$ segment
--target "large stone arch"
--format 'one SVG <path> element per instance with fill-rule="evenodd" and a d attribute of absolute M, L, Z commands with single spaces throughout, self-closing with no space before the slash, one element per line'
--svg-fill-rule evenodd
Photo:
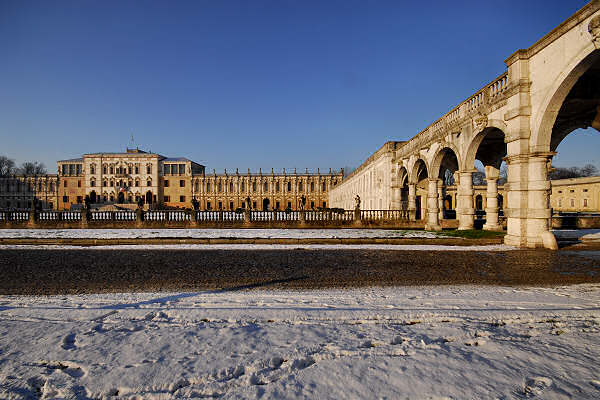
<path fill-rule="evenodd" d="M 573 88 L 582 76 L 593 66 L 600 62 L 600 50 L 595 47 L 591 41 L 586 46 L 580 50 L 565 66 L 548 90 L 548 94 L 544 99 L 539 106 L 540 111 L 539 116 L 536 120 L 532 120 L 530 143 L 530 152 L 546 152 L 551 151 L 551 145 L 553 129 L 558 115 L 565 100 Z M 583 126 L 573 126 L 573 130 Z M 599 18 L 599 15 L 594 18 Z"/>

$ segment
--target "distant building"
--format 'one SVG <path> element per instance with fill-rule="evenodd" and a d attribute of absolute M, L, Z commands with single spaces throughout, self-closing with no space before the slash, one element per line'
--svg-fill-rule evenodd
<path fill-rule="evenodd" d="M 218 173 L 207 174 L 203 165 L 182 157 L 170 158 L 136 149 L 128 149 L 123 153 L 95 153 L 85 154 L 80 158 L 58 161 L 58 174 L 40 177 L 26 176 L 13 176 L 0 179 L 0 208 L 29 208 L 35 198 L 43 208 L 63 210 L 85 203 L 86 195 L 92 204 L 137 204 L 141 198 L 146 207 L 166 207 L 191 208 L 195 198 L 201 210 L 232 210 L 249 207 L 261 210 L 290 208 L 294 210 L 301 208 L 304 197 L 306 209 L 327 207 L 329 190 L 343 180 L 343 171 L 322 174 L 318 169 L 316 173 L 285 172 L 251 173 Z"/>

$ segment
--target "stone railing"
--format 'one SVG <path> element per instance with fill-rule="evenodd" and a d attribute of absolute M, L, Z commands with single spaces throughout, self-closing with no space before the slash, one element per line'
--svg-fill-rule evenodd
<path fill-rule="evenodd" d="M 402 146 L 399 148 L 399 155 L 407 156 L 430 144 L 432 142 L 450 133 L 449 130 L 458 129 L 462 121 L 472 117 L 480 112 L 483 114 L 487 114 L 487 107 L 492 106 L 506 98 L 506 94 L 509 88 L 509 81 L 508 72 L 505 72 L 478 91 L 416 135 Z"/>
<path fill-rule="evenodd" d="M 145 211 L 139 210 L 107 211 L 55 211 L 51 210 L 35 211 L 0 211 L 0 228 L 39 227 L 76 228 L 80 227 L 93 228 L 115 227 L 122 228 L 169 227 L 250 226 L 272 226 L 282 227 L 313 226 L 318 227 L 365 224 L 370 225 L 383 225 L 396 226 L 400 223 L 405 223 L 412 226 L 416 224 L 410 220 L 408 210 L 339 210 L 335 209 L 329 210 L 284 211 L 276 210 L 269 211 L 247 210 L 241 212 L 229 211 L 160 210 L 151 210 Z"/>

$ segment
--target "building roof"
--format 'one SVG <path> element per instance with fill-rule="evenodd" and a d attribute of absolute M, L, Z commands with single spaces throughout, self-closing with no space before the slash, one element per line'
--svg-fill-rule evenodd
<path fill-rule="evenodd" d="M 76 158 L 74 159 L 70 159 L 56 161 L 59 163 L 74 162 L 83 162 L 83 158 Z"/>
<path fill-rule="evenodd" d="M 194 162 L 184 157 L 168 157 L 164 159 L 161 161 L 166 162 L 188 162 L 186 161 Z"/>

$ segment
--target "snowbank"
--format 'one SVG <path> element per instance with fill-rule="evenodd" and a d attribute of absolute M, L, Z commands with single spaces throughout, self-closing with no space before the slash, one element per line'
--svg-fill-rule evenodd
<path fill-rule="evenodd" d="M 0 398 L 94 398 L 109 397 L 149 399 L 214 397 L 235 398 L 512 398 L 598 398 L 600 394 L 600 345 L 600 285 L 581 285 L 553 288 L 466 287 L 376 288 L 353 290 L 301 291 L 233 291 L 180 293 L 115 294 L 41 297 L 0 297 Z"/>

